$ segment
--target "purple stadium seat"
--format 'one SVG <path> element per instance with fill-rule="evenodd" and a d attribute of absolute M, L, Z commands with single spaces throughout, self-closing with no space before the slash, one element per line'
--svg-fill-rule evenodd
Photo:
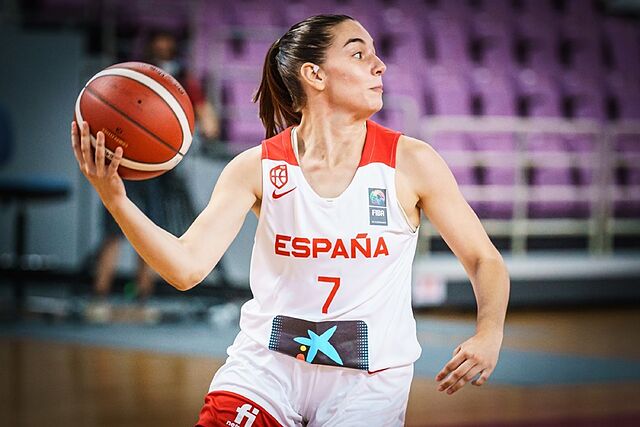
<path fill-rule="evenodd" d="M 534 153 L 542 152 L 545 153 L 560 153 L 565 154 L 570 150 L 566 141 L 561 135 L 546 133 L 535 133 L 527 137 L 526 142 L 526 151 Z"/>
<path fill-rule="evenodd" d="M 313 15 L 320 14 L 344 14 L 350 16 L 361 23 L 375 40 L 379 31 L 379 18 L 377 14 L 371 13 L 372 7 L 371 3 L 363 0 L 351 0 L 345 1 L 333 0 L 323 1 L 303 0 L 286 2 L 287 5 L 281 9 L 279 24 L 286 28 Z"/>
<path fill-rule="evenodd" d="M 476 12 L 476 16 L 487 14 L 485 15 L 491 16 L 494 21 L 509 22 L 513 20 L 514 13 L 513 2 L 510 0 L 492 0 L 488 1 L 477 2 L 477 5 L 474 11 Z"/>
<path fill-rule="evenodd" d="M 516 14 L 516 29 L 523 32 L 524 34 L 538 38 L 547 37 L 555 41 L 557 38 L 557 32 L 560 25 L 560 15 L 553 9 L 551 1 L 529 0 L 521 0 L 516 3 L 521 8 L 513 12 Z"/>
<path fill-rule="evenodd" d="M 153 29 L 160 28 L 164 30 L 175 31 L 182 31 L 188 26 L 189 18 L 194 3 L 182 0 L 178 1 L 164 0 L 149 0 L 142 2 L 136 2 L 121 0 L 117 8 L 117 17 L 119 25 L 122 25 L 138 29 L 152 28 Z"/>
<path fill-rule="evenodd" d="M 396 64 L 406 68 L 407 61 L 411 61 L 414 67 L 426 67 L 427 65 L 424 55 L 424 42 L 422 37 L 416 33 L 387 33 L 376 41 L 376 46 L 377 54 L 387 66 Z M 384 44 L 389 47 L 383 51 L 381 40 L 385 40 Z"/>
<path fill-rule="evenodd" d="M 426 24 L 429 30 L 428 35 L 434 48 L 435 56 L 430 62 L 434 62 L 440 65 L 459 70 L 461 72 L 469 68 L 470 62 L 468 48 L 469 36 L 464 22 L 447 14 L 434 12 L 426 16 Z"/>
<path fill-rule="evenodd" d="M 383 9 L 380 14 L 380 25 L 382 25 L 385 33 L 397 34 L 417 37 L 422 31 L 416 19 L 416 13 L 414 9 L 405 7 L 405 3 L 399 2 L 399 3 Z"/>
<path fill-rule="evenodd" d="M 563 76 L 563 91 L 565 98 L 569 101 L 570 116 L 577 118 L 581 118 L 599 120 L 603 120 L 607 117 L 604 107 L 604 100 L 603 85 L 602 81 L 594 76 L 589 76 L 579 73 L 566 72 Z"/>
<path fill-rule="evenodd" d="M 575 153 L 574 155 L 579 156 L 575 165 L 571 168 L 572 180 L 573 184 L 577 187 L 583 187 L 595 184 L 595 181 L 597 172 L 594 168 L 593 164 L 586 155 L 592 155 L 591 159 L 597 158 L 598 150 L 594 137 L 584 136 L 571 136 L 567 137 L 567 142 L 571 151 Z M 590 210 L 589 207 L 590 203 L 586 201 L 575 203 L 575 209 L 576 215 L 587 216 Z"/>
<path fill-rule="evenodd" d="M 517 74 L 518 95 L 523 99 L 522 114 L 529 117 L 561 117 L 561 112 L 560 108 L 561 103 L 557 85 L 554 79 L 551 75 L 540 72 L 536 72 L 531 69 L 526 69 Z"/>
<path fill-rule="evenodd" d="M 614 149 L 618 152 L 622 154 L 627 153 L 633 153 L 637 154 L 640 153 L 640 136 L 636 135 L 619 135 L 614 142 Z"/>
<path fill-rule="evenodd" d="M 513 49 L 512 31 L 509 23 L 490 13 L 484 12 L 474 16 L 472 23 L 472 55 L 478 65 L 503 72 L 507 72 L 511 70 L 513 66 L 513 59 L 512 55 Z"/>
<path fill-rule="evenodd" d="M 571 158 L 570 147 L 565 138 L 559 135 L 547 134 L 537 134 L 529 137 L 527 141 L 527 149 L 531 154 L 533 162 L 527 176 L 529 185 L 549 187 L 549 191 L 553 191 L 553 187 L 558 185 L 574 187 L 586 185 L 591 178 L 591 169 L 571 168 Z M 563 201 L 553 200 L 539 200 L 530 202 L 528 208 L 529 216 L 535 218 L 562 217 L 585 217 L 589 215 L 589 202 L 570 200 Z M 567 165 L 546 165 L 546 157 L 535 156 L 536 153 L 541 154 L 545 153 L 555 158 L 564 157 Z M 588 174 L 588 177 L 583 177 L 582 174 Z"/>
<path fill-rule="evenodd" d="M 519 7 L 513 12 L 518 14 L 521 19 L 523 18 L 527 20 L 536 21 L 539 23 L 545 23 L 556 26 L 560 17 L 556 10 L 554 10 L 553 5 L 551 1 L 529 0 L 521 0 L 514 2 L 514 6 Z"/>
<path fill-rule="evenodd" d="M 404 132 L 406 128 L 405 123 L 405 118 L 403 112 L 399 109 L 384 106 L 384 108 L 373 116 L 372 119 L 383 126 L 396 130 L 402 131 Z"/>
<path fill-rule="evenodd" d="M 414 16 L 399 7 L 392 7 L 383 10 L 380 15 L 379 24 L 380 30 L 374 38 L 378 55 L 386 64 L 402 64 L 403 66 L 409 61 L 417 65 L 423 66 L 425 57 L 424 32 L 417 24 Z"/>
<path fill-rule="evenodd" d="M 220 60 L 222 64 L 231 66 L 236 65 L 254 66 L 261 71 L 267 53 L 273 42 L 266 39 L 256 39 L 239 37 L 232 39 L 226 40 L 223 46 L 222 57 Z"/>
<path fill-rule="evenodd" d="M 619 135 L 614 142 L 614 147 L 617 152 L 618 157 L 615 180 L 618 188 L 625 194 L 632 185 L 636 189 L 640 187 L 640 148 L 640 136 L 636 135 Z M 627 218 L 640 218 L 640 200 L 632 197 L 629 193 L 624 200 L 617 201 L 614 205 L 614 213 L 616 217 Z"/>
<path fill-rule="evenodd" d="M 258 86 L 258 82 L 237 80 L 239 81 L 230 81 L 226 83 L 227 95 L 227 110 L 228 114 L 227 129 L 227 135 L 231 145 L 233 146 L 232 151 L 240 151 L 248 147 L 259 144 L 264 137 L 264 129 L 258 115 L 258 105 L 250 101 Z"/>
<path fill-rule="evenodd" d="M 601 53 L 601 22 L 594 7 L 594 2 L 590 0 L 563 1 L 565 9 L 562 16 L 561 35 L 561 54 L 568 59 L 570 68 L 576 73 L 593 76 L 600 77 L 603 67 Z"/>
<path fill-rule="evenodd" d="M 532 34 L 521 30 L 517 35 L 516 44 L 518 49 L 516 61 L 519 61 L 521 66 L 539 72 L 551 74 L 556 74 L 561 72 L 561 67 L 557 55 L 557 37 L 551 33 L 541 34 Z M 518 29 L 523 30 L 523 28 Z"/>
<path fill-rule="evenodd" d="M 465 135 L 461 133 L 448 132 L 450 133 L 439 133 L 435 135 L 427 141 L 439 154 L 448 165 L 454 176 L 459 186 L 474 185 L 477 183 L 472 160 L 474 155 L 469 138 Z M 475 212 L 480 212 L 482 203 L 470 201 L 470 204 Z M 467 159 L 464 165 L 459 163 L 461 157 Z"/>
<path fill-rule="evenodd" d="M 609 74 L 606 80 L 606 89 L 608 94 L 611 98 L 611 101 L 615 103 L 616 115 L 616 119 L 640 119 L 640 81 L 636 77 L 626 76 L 621 73 L 616 71 Z"/>
<path fill-rule="evenodd" d="M 623 194 L 624 199 L 614 202 L 614 216 L 622 218 L 640 218 L 640 199 L 637 198 L 637 190 L 640 186 L 640 147 L 640 136 L 634 135 L 620 135 L 615 142 L 615 148 L 618 152 L 618 156 L 617 165 L 614 178 L 617 188 Z M 636 197 L 633 197 L 633 193 L 628 190 L 635 187 L 635 193 Z"/>
<path fill-rule="evenodd" d="M 573 73 L 601 79 L 604 69 L 601 54 L 601 42 L 598 38 L 588 37 L 583 37 L 581 33 L 579 37 L 574 36 L 563 39 L 567 44 L 569 68 Z"/>
<path fill-rule="evenodd" d="M 599 15 L 594 6 L 594 1 L 590 0 L 573 0 L 563 2 L 564 10 L 562 16 L 562 25 L 570 31 L 578 33 L 595 33 L 594 29 L 597 29 L 599 22 Z M 591 31 L 584 32 L 584 28 L 589 28 Z"/>
<path fill-rule="evenodd" d="M 255 0 L 236 0 L 227 5 L 230 10 L 230 21 L 233 25 L 253 27 L 262 27 L 275 26 L 279 24 L 278 19 L 279 12 L 285 6 L 278 0 L 271 0 L 267 1 Z"/>
<path fill-rule="evenodd" d="M 523 51 L 524 66 L 540 71 L 552 73 L 559 71 L 559 64 L 557 56 L 557 45 L 559 37 L 559 16 L 551 6 L 551 1 L 527 0 L 522 0 L 517 3 L 522 7 L 517 12 L 517 18 L 514 24 L 514 29 L 518 45 Z"/>
<path fill-rule="evenodd" d="M 337 13 L 334 9 L 335 2 L 331 1 L 323 2 L 317 2 L 306 0 L 301 1 L 292 1 L 285 7 L 281 11 L 281 25 L 288 29 L 292 25 L 305 19 L 312 15 L 330 13 Z"/>
<path fill-rule="evenodd" d="M 413 99 L 415 101 L 415 105 L 418 109 L 417 113 L 422 116 L 425 112 L 425 108 L 420 95 L 422 91 L 422 83 L 419 79 L 419 76 L 410 72 L 404 67 L 397 66 L 393 64 L 389 64 L 382 79 L 384 86 L 384 93 L 385 98 L 389 96 L 400 96 Z"/>
<path fill-rule="evenodd" d="M 457 69 L 449 69 L 442 66 L 431 66 L 426 69 L 426 77 L 423 82 L 427 96 L 430 100 L 429 104 L 428 113 L 436 115 L 467 115 L 471 114 L 471 107 L 469 88 L 469 84 L 463 76 L 457 73 Z"/>
<path fill-rule="evenodd" d="M 480 133 L 472 135 L 473 148 L 478 152 L 495 152 L 514 153 L 516 150 L 516 143 L 514 137 L 509 133 Z"/>
<path fill-rule="evenodd" d="M 431 11 L 445 13 L 451 17 L 457 19 L 461 21 L 466 21 L 473 12 L 467 0 L 438 0 L 440 1 L 434 2 L 427 7 L 427 14 Z"/>
<path fill-rule="evenodd" d="M 477 153 L 478 158 L 484 166 L 481 167 L 481 172 L 479 180 L 479 184 L 490 185 L 496 185 L 504 187 L 513 187 L 516 183 L 516 171 L 514 165 L 513 158 L 504 161 L 504 164 L 496 164 L 495 161 L 497 155 L 506 157 L 515 153 L 515 141 L 512 135 L 503 133 L 485 133 L 483 134 L 475 134 L 470 136 L 474 148 Z M 503 219 L 512 217 L 514 205 L 513 200 L 507 201 L 488 201 L 480 203 L 478 209 L 478 213 L 481 217 L 488 218 L 499 218 Z"/>
<path fill-rule="evenodd" d="M 481 96 L 482 102 L 482 114 L 489 116 L 514 116 L 516 113 L 515 104 L 514 89 L 511 79 L 507 75 L 500 72 L 500 70 L 493 70 L 486 68 L 478 68 L 473 71 L 472 78 L 473 92 Z"/>
<path fill-rule="evenodd" d="M 626 78 L 633 79 L 637 76 L 637 72 L 640 67 L 640 55 L 629 54 L 639 50 L 640 38 L 640 30 L 638 30 L 636 23 L 616 18 L 607 18 L 604 23 L 603 31 L 607 42 L 606 46 L 610 51 L 612 61 L 611 68 Z"/>
<path fill-rule="evenodd" d="M 573 152 L 580 153 L 597 153 L 598 149 L 596 137 L 589 135 L 583 135 L 578 134 L 574 135 L 569 135 L 565 137 L 565 143 L 568 149 Z"/>

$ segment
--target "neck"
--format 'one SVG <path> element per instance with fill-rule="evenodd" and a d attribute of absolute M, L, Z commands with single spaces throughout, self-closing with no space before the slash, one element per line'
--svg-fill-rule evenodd
<path fill-rule="evenodd" d="M 301 163 L 310 161 L 319 162 L 329 167 L 334 167 L 346 163 L 351 163 L 360 159 L 366 136 L 366 120 L 337 114 L 326 114 L 319 112 L 303 111 L 301 122 L 297 129 L 299 159 Z"/>

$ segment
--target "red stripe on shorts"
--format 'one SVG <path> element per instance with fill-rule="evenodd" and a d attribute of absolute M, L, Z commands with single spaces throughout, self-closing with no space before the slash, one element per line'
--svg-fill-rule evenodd
<path fill-rule="evenodd" d="M 205 403 L 201 410 L 196 427 L 217 427 L 221 426 L 226 427 L 281 427 L 277 420 L 267 411 L 262 407 L 251 400 L 241 395 L 227 391 L 213 391 L 205 396 Z"/>

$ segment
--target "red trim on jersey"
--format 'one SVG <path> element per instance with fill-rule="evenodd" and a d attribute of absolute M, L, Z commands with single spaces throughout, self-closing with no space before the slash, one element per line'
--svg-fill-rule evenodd
<path fill-rule="evenodd" d="M 383 163 L 395 169 L 396 157 L 396 147 L 401 133 L 384 127 L 368 119 L 366 123 L 367 131 L 360 162 L 358 167 L 364 166 L 373 163 Z M 262 159 L 266 159 L 283 161 L 294 166 L 298 166 L 291 142 L 291 131 L 292 127 L 288 127 L 280 133 L 269 139 L 262 141 Z"/>
<path fill-rule="evenodd" d="M 370 120 L 367 120 L 367 134 L 359 167 L 372 163 L 383 163 L 395 169 L 396 157 L 396 147 L 401 133 L 384 127 Z"/>
<path fill-rule="evenodd" d="M 228 421 L 234 425 L 245 426 L 248 419 L 253 419 L 252 427 L 281 427 L 281 425 L 271 414 L 262 407 L 251 400 L 241 395 L 228 391 L 213 391 L 205 396 L 205 403 L 201 410 L 196 427 L 209 427 L 228 426 Z"/>
<path fill-rule="evenodd" d="M 266 140 L 262 141 L 262 159 L 279 160 L 294 166 L 298 166 L 298 164 L 291 143 L 291 133 L 292 127 L 289 127 L 278 134 Z"/>

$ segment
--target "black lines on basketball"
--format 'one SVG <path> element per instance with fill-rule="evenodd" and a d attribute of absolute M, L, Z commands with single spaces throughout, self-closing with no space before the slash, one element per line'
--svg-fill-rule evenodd
<path fill-rule="evenodd" d="M 90 87 L 88 85 L 85 89 L 86 92 L 98 100 L 102 103 L 118 113 L 121 116 L 150 136 L 155 140 L 169 149 L 173 152 L 182 156 L 184 155 L 177 149 L 157 135 L 145 126 L 132 118 L 120 109 L 103 97 L 96 91 Z M 138 102 L 140 104 L 143 102 L 139 99 Z M 175 112 L 171 109 L 174 115 L 175 117 Z"/>

